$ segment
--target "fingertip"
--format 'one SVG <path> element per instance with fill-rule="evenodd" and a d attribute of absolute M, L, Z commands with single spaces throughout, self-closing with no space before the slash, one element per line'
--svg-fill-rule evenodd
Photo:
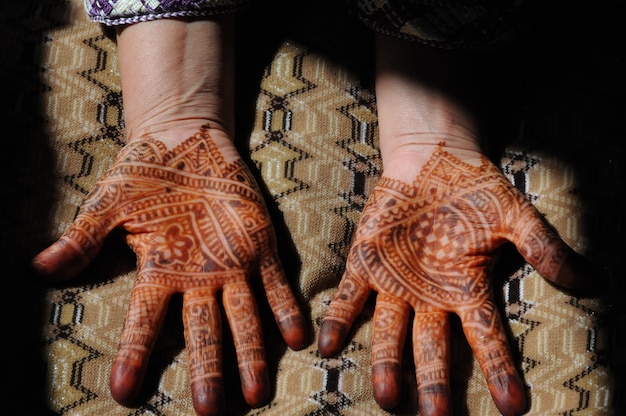
<path fill-rule="evenodd" d="M 48 261 L 45 250 L 35 256 L 31 261 L 31 265 L 35 272 L 41 275 L 51 275 L 53 270 L 51 265 Z"/>
<path fill-rule="evenodd" d="M 50 276 L 56 274 L 58 267 L 57 268 L 58 260 L 58 252 L 57 248 L 58 243 L 55 243 L 40 252 L 32 259 L 31 264 L 34 269 L 38 274 Z"/>
<path fill-rule="evenodd" d="M 452 414 L 452 410 L 450 398 L 450 390 L 448 385 L 444 384 L 434 384 L 426 387 L 419 388 L 419 414 L 423 416 L 447 416 Z"/>
<path fill-rule="evenodd" d="M 303 328 L 297 330 L 291 331 L 285 338 L 286 343 L 291 349 L 295 351 L 299 351 L 305 348 L 309 343 L 309 337 L 308 332 Z"/>
<path fill-rule="evenodd" d="M 280 323 L 281 332 L 286 343 L 292 350 L 297 351 L 304 349 L 309 343 L 309 333 L 308 328 L 302 316 L 298 315 L 297 317 L 284 321 Z"/>
<path fill-rule="evenodd" d="M 570 291 L 577 295 L 584 296 L 598 296 L 607 293 L 609 289 L 609 279 L 607 273 L 584 256 L 570 249 L 565 260 L 552 282 L 563 290 Z"/>
<path fill-rule="evenodd" d="M 502 416 L 517 416 L 526 413 L 526 391 L 521 379 L 517 374 L 504 374 L 492 377 L 489 381 L 489 388 L 495 404 Z"/>
<path fill-rule="evenodd" d="M 63 281 L 68 280 L 75 276 L 85 267 L 86 263 L 78 253 L 62 240 L 59 240 L 35 256 L 32 260 L 31 265 L 36 273 L 49 278 L 55 281 Z"/>
<path fill-rule="evenodd" d="M 192 397 L 194 409 L 198 416 L 220 416 L 224 414 L 225 408 L 223 383 L 221 378 L 212 378 L 205 380 L 192 382 L 191 386 L 192 392 Z"/>
<path fill-rule="evenodd" d="M 384 409 L 391 409 L 397 407 L 400 402 L 401 396 L 401 369 L 399 364 L 395 363 L 375 364 L 372 369 L 372 381 L 375 399 L 379 406 Z"/>
<path fill-rule="evenodd" d="M 329 319 L 325 319 L 322 323 L 319 333 L 318 344 L 318 349 L 322 357 L 327 358 L 336 355 L 340 349 L 347 334 L 347 330 L 343 325 L 336 321 Z"/>
<path fill-rule="evenodd" d="M 250 407 L 255 408 L 261 407 L 267 403 L 271 394 L 271 390 L 269 384 L 262 385 L 256 386 L 252 389 L 248 388 L 243 391 L 245 401 Z"/>
<path fill-rule="evenodd" d="M 271 390 L 269 378 L 269 374 L 266 363 L 258 363 L 250 364 L 246 370 L 241 374 L 242 386 L 242 390 L 246 403 L 250 406 L 254 408 L 260 407 L 267 403 L 271 394 Z"/>
<path fill-rule="evenodd" d="M 111 395 L 115 401 L 125 406 L 129 406 L 132 405 L 140 390 L 143 382 L 144 373 L 144 369 L 138 366 L 133 365 L 126 362 L 119 361 L 115 361 L 112 368 L 110 378 L 110 389 Z"/>

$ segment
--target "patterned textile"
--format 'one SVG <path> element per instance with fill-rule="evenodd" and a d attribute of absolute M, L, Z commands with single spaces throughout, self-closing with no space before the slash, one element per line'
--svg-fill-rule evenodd
<path fill-rule="evenodd" d="M 123 146 L 122 108 L 114 41 L 99 26 L 87 21 L 81 0 L 53 0 L 33 2 L 18 0 L 0 5 L 2 44 L 2 111 L 8 169 L 3 173 L 2 250 L 6 264 L 16 264 L 17 274 L 5 274 L 3 356 L 8 387 L 2 388 L 2 406 L 9 414 L 193 416 L 179 302 L 175 297 L 152 359 L 144 390 L 136 407 L 121 407 L 110 398 L 108 382 L 134 277 L 134 257 L 121 241 L 113 236 L 98 259 L 76 282 L 45 289 L 35 283 L 27 265 L 30 258 L 63 232 L 72 221 L 84 197 Z M 251 47 L 239 61 L 248 73 L 244 86 L 257 85 L 241 99 L 241 145 L 267 194 L 285 264 L 315 335 L 340 278 L 356 221 L 381 172 L 374 97 L 366 74 L 353 70 L 363 48 L 347 48 L 344 40 L 333 43 L 331 49 L 349 54 L 332 53 L 295 35 L 277 43 L 260 41 L 268 55 Z M 584 95 L 569 103 L 546 100 L 524 113 L 526 117 L 497 158 L 506 176 L 523 191 L 575 249 L 589 254 L 615 277 L 623 251 L 612 236 L 626 234 L 624 202 L 615 197 L 624 191 L 624 126 L 596 108 L 603 98 L 600 79 Z M 614 291 L 606 298 L 576 298 L 554 289 L 513 252 L 506 253 L 495 277 L 512 342 L 530 398 L 529 415 L 618 415 L 624 409 L 619 387 L 623 387 L 626 309 L 618 301 L 623 279 L 614 279 Z M 314 338 L 307 349 L 295 353 L 283 345 L 267 305 L 260 304 L 275 395 L 268 406 L 249 410 L 242 401 L 233 348 L 224 348 L 225 375 L 228 415 L 417 415 L 415 376 L 407 346 L 402 405 L 390 413 L 375 404 L 371 390 L 370 353 L 372 302 L 366 308 L 341 355 L 331 359 L 320 358 Z M 455 414 L 478 416 L 498 414 L 457 322 L 453 327 L 453 386 Z M 583 117 L 567 118 L 572 124 L 558 124 L 552 116 L 564 116 L 565 109 L 603 122 L 600 128 L 612 128 L 612 136 L 592 155 L 588 151 L 593 135 Z M 261 16 L 245 16 L 256 30 L 282 22 L 290 31 L 309 24 L 306 16 Z M 25 390 L 32 393 L 32 403 L 17 400 Z M 557 131 L 564 125 L 568 136 L 560 141 Z M 38 395 L 45 396 L 38 413 Z M 36 360 L 40 345 L 43 361 Z"/>
<path fill-rule="evenodd" d="M 204 16 L 232 12 L 245 6 L 248 0 L 183 0 L 179 1 L 171 0 L 153 0 L 149 1 L 139 0 L 84 0 L 85 9 L 88 15 L 93 21 L 111 25 L 121 25 L 163 18 L 181 17 Z"/>

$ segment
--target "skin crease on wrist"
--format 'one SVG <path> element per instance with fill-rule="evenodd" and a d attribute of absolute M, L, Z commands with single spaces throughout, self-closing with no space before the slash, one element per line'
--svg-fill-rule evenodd
<path fill-rule="evenodd" d="M 223 16 L 218 19 L 185 20 L 181 19 L 163 19 L 125 26 L 117 29 L 118 58 L 121 78 L 126 132 L 129 142 L 148 134 L 164 143 L 169 150 L 199 131 L 202 126 L 209 125 L 212 138 L 228 161 L 236 160 L 239 156 L 231 142 L 234 135 L 234 83 L 233 22 L 231 17 Z M 158 44 L 160 48 L 146 47 L 146 38 L 152 43 Z"/>
<path fill-rule="evenodd" d="M 468 163 L 476 166 L 481 164 L 481 151 L 477 135 L 477 122 L 469 107 L 465 81 L 454 70 L 459 64 L 450 53 L 409 41 L 378 35 L 376 39 L 377 46 L 376 94 L 379 122 L 380 145 L 385 176 L 411 183 L 439 144 L 444 144 L 447 151 Z"/>

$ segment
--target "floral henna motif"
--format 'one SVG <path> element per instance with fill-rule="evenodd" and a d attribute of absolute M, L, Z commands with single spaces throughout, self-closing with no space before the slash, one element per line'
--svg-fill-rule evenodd
<path fill-rule="evenodd" d="M 127 403 L 136 395 L 170 298 L 176 292 L 183 292 L 185 336 L 188 348 L 194 403 L 199 414 L 212 414 L 221 412 L 221 321 L 217 298 L 220 291 L 234 336 L 245 397 L 250 405 L 258 405 L 269 396 L 269 381 L 263 348 L 262 331 L 254 298 L 247 279 L 258 268 L 264 284 L 269 303 L 287 343 L 296 350 L 305 346 L 306 334 L 304 320 L 286 279 L 278 257 L 273 228 L 258 187 L 242 160 L 226 163 L 206 128 L 169 152 L 162 142 L 148 136 L 127 145 L 84 203 L 75 222 L 60 240 L 38 256 L 34 263 L 41 269 L 50 272 L 61 271 L 66 267 L 80 269 L 96 255 L 108 233 L 118 226 L 127 231 L 127 241 L 137 255 L 137 276 L 111 380 L 112 395 L 120 402 Z"/>
<path fill-rule="evenodd" d="M 376 313 L 374 317 L 373 362 L 374 391 L 382 407 L 398 399 L 387 400 L 394 370 L 387 373 L 382 368 L 399 368 L 398 349 L 390 344 L 403 344 L 406 320 L 401 304 L 410 306 L 415 312 L 413 339 L 421 413 L 426 414 L 445 414 L 449 411 L 448 372 L 448 312 L 460 315 L 466 336 L 483 370 L 496 403 L 503 414 L 521 413 L 525 405 L 523 386 L 511 358 L 504 329 L 495 305 L 487 272 L 497 248 L 507 241 L 514 243 L 527 260 L 549 279 L 556 279 L 571 250 L 543 220 L 541 216 L 517 189 L 512 186 L 495 166 L 484 159 L 480 167 L 466 164 L 439 146 L 412 185 L 384 176 L 377 185 L 362 215 L 339 289 L 328 310 L 320 334 L 320 350 L 325 356 L 336 353 L 356 316 L 360 311 L 370 290 L 378 292 Z"/>

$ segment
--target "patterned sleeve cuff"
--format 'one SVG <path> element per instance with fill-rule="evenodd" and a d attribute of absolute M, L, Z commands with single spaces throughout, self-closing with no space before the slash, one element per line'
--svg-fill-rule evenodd
<path fill-rule="evenodd" d="M 242 9 L 248 4 L 250 0 L 84 0 L 85 9 L 90 20 L 110 26 L 128 24 L 165 18 L 208 16 L 229 13 Z"/>
<path fill-rule="evenodd" d="M 514 15 L 520 4 L 520 0 L 500 0 L 495 2 L 490 0 L 355 0 L 360 19 L 374 31 L 443 48 L 482 48 L 495 42 L 511 29 Z"/>

